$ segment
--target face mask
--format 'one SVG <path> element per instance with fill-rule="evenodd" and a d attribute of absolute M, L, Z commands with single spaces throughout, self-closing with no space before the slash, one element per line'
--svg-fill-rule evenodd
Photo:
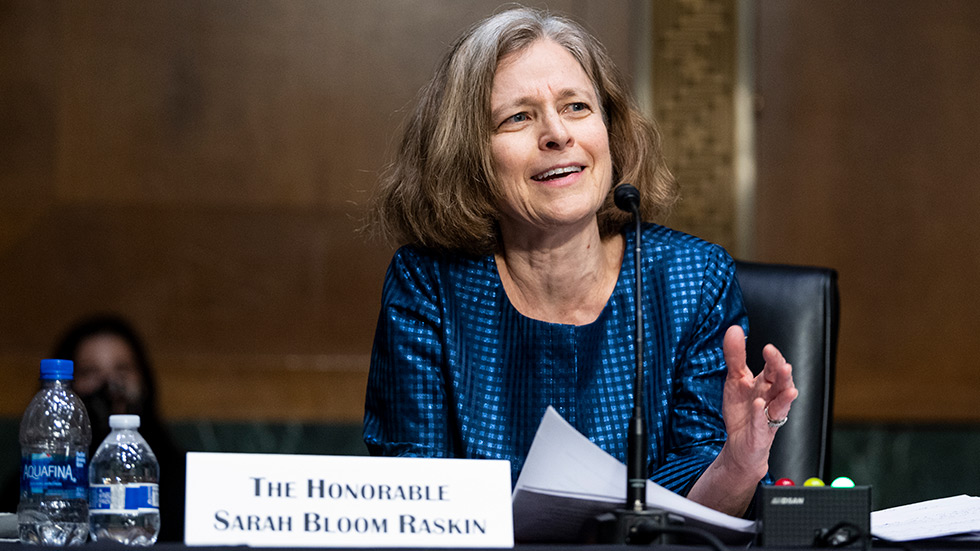
<path fill-rule="evenodd" d="M 143 402 L 141 392 L 128 389 L 123 385 L 107 382 L 92 393 L 81 397 L 89 416 L 92 429 L 92 445 L 95 449 L 109 433 L 109 416 L 113 414 L 132 414 L 143 415 Z"/>

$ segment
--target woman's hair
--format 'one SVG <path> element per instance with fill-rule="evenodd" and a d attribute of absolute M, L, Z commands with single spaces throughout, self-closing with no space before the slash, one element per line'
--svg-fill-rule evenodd
<path fill-rule="evenodd" d="M 618 71 L 602 45 L 580 25 L 563 17 L 530 8 L 516 8 L 496 14 L 474 25 L 457 40 L 442 61 L 430 82 L 424 87 L 410 116 L 395 159 L 381 178 L 372 213 L 374 228 L 393 244 L 413 244 L 431 249 L 477 255 L 493 253 L 498 247 L 498 199 L 502 196 L 494 176 L 490 142 L 492 134 L 490 101 L 494 77 L 499 61 L 509 54 L 523 51 L 538 40 L 549 39 L 564 47 L 576 58 L 594 85 L 608 132 L 614 184 L 629 182 L 641 192 L 641 215 L 648 220 L 667 214 L 677 197 L 677 186 L 662 158 L 659 132 L 636 108 Z M 631 217 L 614 206 L 611 191 L 597 214 L 602 237 L 616 233 Z"/>

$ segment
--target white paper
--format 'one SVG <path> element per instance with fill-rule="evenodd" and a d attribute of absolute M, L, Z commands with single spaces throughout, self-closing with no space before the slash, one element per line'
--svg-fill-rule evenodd
<path fill-rule="evenodd" d="M 542 420 L 513 493 L 515 540 L 520 541 L 574 541 L 579 538 L 583 524 L 599 514 L 624 507 L 626 498 L 626 466 L 590 441 L 562 418 L 553 408 L 549 406 Z M 647 485 L 647 505 L 684 517 L 686 524 L 706 529 L 726 542 L 745 542 L 755 535 L 756 525 L 754 521 L 733 517 L 698 504 L 649 481 Z"/>
<path fill-rule="evenodd" d="M 908 541 L 965 535 L 965 539 L 980 537 L 980 497 L 961 495 L 932 500 L 871 512 L 871 528 L 873 536 L 890 541 Z"/>

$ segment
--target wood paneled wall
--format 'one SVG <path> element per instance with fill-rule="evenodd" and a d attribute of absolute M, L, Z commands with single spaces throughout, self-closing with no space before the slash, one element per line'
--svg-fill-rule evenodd
<path fill-rule="evenodd" d="M 665 156 L 681 188 L 682 197 L 669 217 L 668 225 L 726 247 L 733 256 L 741 254 L 735 227 L 737 206 L 735 185 L 736 155 L 735 99 L 738 50 L 737 0 L 706 0 L 698 2 L 670 1 L 652 2 L 653 29 L 652 84 L 655 116 L 663 135 Z"/>
<path fill-rule="evenodd" d="M 144 336 L 157 369 L 164 413 L 168 418 L 359 420 L 381 283 L 392 250 L 358 233 L 368 196 L 393 146 L 405 110 L 451 41 L 468 25 L 500 8 L 501 3 L 470 0 L 421 1 L 214 0 L 169 2 L 12 0 L 0 3 L 0 371 L 3 375 L 0 415 L 19 416 L 35 389 L 39 359 L 48 355 L 60 333 L 77 317 L 109 309 L 130 317 Z M 564 11 L 588 24 L 627 72 L 637 22 L 635 4 L 594 0 L 548 1 L 526 3 Z"/>
<path fill-rule="evenodd" d="M 809 1 L 762 0 L 757 3 L 758 182 L 755 253 L 762 260 L 825 265 L 839 269 L 842 300 L 841 334 L 837 384 L 837 415 L 849 419 L 935 421 L 980 421 L 980 358 L 977 354 L 980 326 L 980 100 L 980 4 L 969 0 Z"/>
<path fill-rule="evenodd" d="M 168 2 L 11 0 L 0 4 L 0 374 L 0 415 L 18 416 L 36 387 L 37 364 L 69 322 L 90 312 L 112 310 L 129 316 L 145 336 L 158 371 L 164 412 L 168 418 L 359 420 L 380 287 L 391 250 L 358 233 L 365 203 L 389 154 L 406 108 L 450 41 L 466 26 L 500 6 L 479 0 L 322 2 L 268 0 Z M 980 157 L 975 152 L 980 124 L 980 6 L 967 0 L 820 1 L 752 0 L 756 12 L 758 177 L 754 259 L 833 266 L 841 272 L 843 311 L 837 394 L 837 417 L 850 420 L 980 420 L 980 372 L 973 350 L 980 327 L 980 224 Z M 695 118 L 668 121 L 667 134 L 689 142 L 668 149 L 696 172 L 678 173 L 688 191 L 678 219 L 685 230 L 731 245 L 730 136 L 706 137 L 731 130 L 730 109 L 719 103 Z M 660 28 L 680 30 L 652 56 L 662 71 L 666 59 L 716 63 L 732 45 L 734 1 L 660 3 Z M 631 71 L 647 9 L 640 2 L 534 1 L 586 21 L 624 70 Z M 673 74 L 660 98 L 696 107 L 687 74 Z M 705 144 L 722 147 L 707 164 L 698 149 Z M 731 79 L 731 68 L 711 65 L 720 78 Z M 730 93 L 723 84 L 712 97 Z"/>

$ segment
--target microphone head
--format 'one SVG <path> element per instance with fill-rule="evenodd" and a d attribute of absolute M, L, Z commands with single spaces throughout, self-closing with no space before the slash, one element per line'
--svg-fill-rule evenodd
<path fill-rule="evenodd" d="M 616 206 L 621 210 L 632 213 L 639 208 L 640 198 L 640 194 L 637 188 L 628 183 L 624 183 L 617 186 L 614 191 L 614 201 Z"/>

